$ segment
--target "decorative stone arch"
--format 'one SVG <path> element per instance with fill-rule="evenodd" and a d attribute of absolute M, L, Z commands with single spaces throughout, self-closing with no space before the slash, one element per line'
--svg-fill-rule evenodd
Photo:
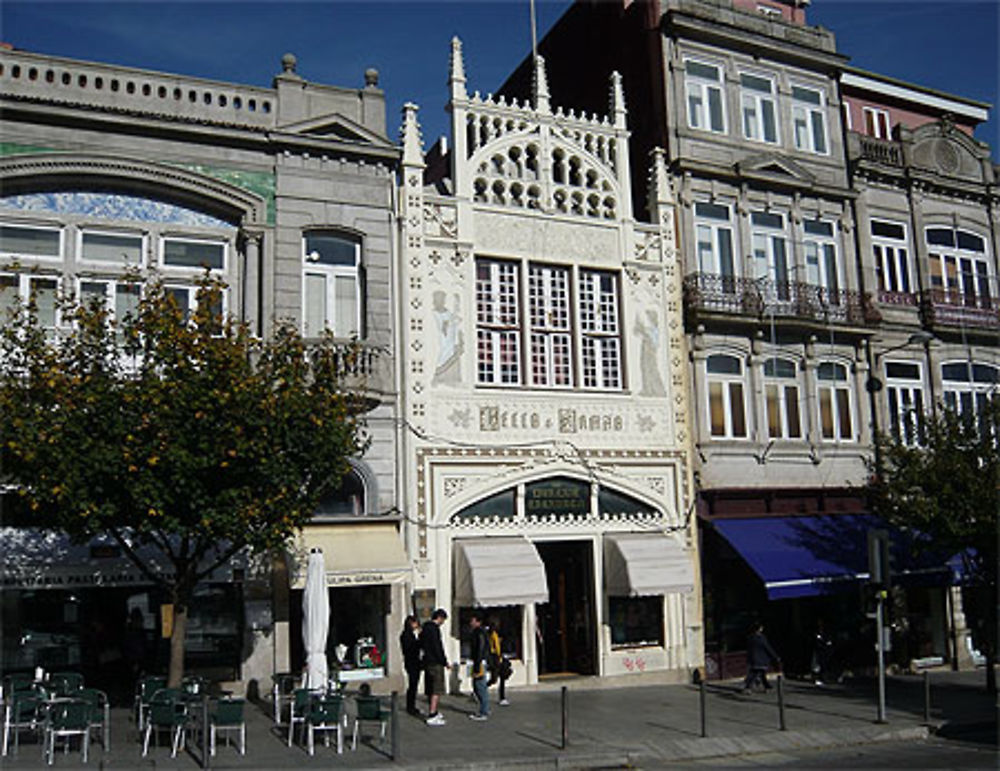
<path fill-rule="evenodd" d="M 0 187 L 6 195 L 61 191 L 82 187 L 92 191 L 127 193 L 164 201 L 209 214 L 237 226 L 263 227 L 266 223 L 266 201 L 256 194 L 203 174 L 142 160 L 95 154 L 63 153 L 18 154 L 0 159 Z"/>
<path fill-rule="evenodd" d="M 489 485 L 472 491 L 451 503 L 440 521 L 452 522 L 460 512 L 482 501 L 520 486 L 559 478 L 590 485 L 596 482 L 600 488 L 625 496 L 657 512 L 662 517 L 668 516 L 664 501 L 655 499 L 647 490 L 639 489 L 637 485 L 629 484 L 629 480 L 607 480 L 601 475 L 588 474 L 580 471 L 578 466 L 560 464 L 556 466 L 544 466 L 516 476 L 498 481 L 491 480 Z"/>
<path fill-rule="evenodd" d="M 348 460 L 351 472 L 355 473 L 361 482 L 364 490 L 364 511 L 361 513 L 366 516 L 378 514 L 376 507 L 379 492 L 377 477 L 370 467 L 364 460 L 360 459 L 350 458 Z"/>

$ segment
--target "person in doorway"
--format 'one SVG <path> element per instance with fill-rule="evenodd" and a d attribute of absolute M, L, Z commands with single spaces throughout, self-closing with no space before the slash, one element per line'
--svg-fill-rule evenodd
<path fill-rule="evenodd" d="M 770 690 L 772 686 L 767 681 L 766 673 L 770 664 L 774 663 L 780 671 L 781 661 L 764 634 L 763 625 L 757 622 L 753 628 L 747 644 L 748 670 L 743 687 L 743 693 L 750 693 L 752 687 L 756 681 L 760 681 L 765 691 Z"/>
<path fill-rule="evenodd" d="M 405 620 L 399 639 L 403 657 L 404 666 L 408 679 L 408 685 L 406 695 L 406 712 L 417 717 L 421 714 L 416 706 L 416 698 L 419 681 L 423 667 L 422 658 L 422 647 L 419 635 L 420 631 L 420 625 L 416 615 L 408 615 Z"/>
<path fill-rule="evenodd" d="M 444 609 L 438 608 L 433 612 L 430 620 L 424 623 L 420 636 L 423 659 L 425 690 L 429 703 L 429 713 L 425 723 L 429 725 L 444 725 L 447 721 L 438 711 L 440 694 L 445 687 L 445 671 L 448 665 L 441 636 L 440 628 L 449 615 Z"/>
<path fill-rule="evenodd" d="M 129 667 L 130 673 L 133 679 L 137 679 L 145 670 L 147 650 L 147 645 L 143 611 L 138 607 L 133 607 L 130 612 L 122 644 L 123 653 Z"/>
<path fill-rule="evenodd" d="M 512 672 L 512 666 L 509 660 L 503 653 L 503 641 L 499 618 L 494 616 L 490 620 L 488 635 L 488 643 L 489 647 L 488 664 L 490 676 L 487 685 L 491 686 L 499 681 L 498 693 L 499 697 L 498 705 L 505 706 L 509 705 L 506 695 L 506 682 Z"/>
<path fill-rule="evenodd" d="M 489 693 L 487 681 L 487 661 L 489 653 L 489 646 L 481 612 L 476 611 L 471 615 L 469 624 L 471 632 L 471 671 L 473 683 L 473 690 L 478 702 L 478 712 L 469 715 L 470 719 L 484 721 L 488 719 L 489 711 Z"/>

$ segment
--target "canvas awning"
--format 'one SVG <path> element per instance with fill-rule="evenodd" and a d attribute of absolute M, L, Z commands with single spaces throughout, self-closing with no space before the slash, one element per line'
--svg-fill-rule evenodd
<path fill-rule="evenodd" d="M 331 587 L 405 582 L 411 575 L 411 566 L 394 522 L 370 523 L 353 523 L 330 525 L 314 525 L 304 528 L 296 540 L 295 549 L 296 561 L 292 589 L 302 589 L 305 585 L 306 568 L 309 550 L 319 547 L 324 553 L 327 583 Z"/>
<path fill-rule="evenodd" d="M 661 532 L 610 534 L 605 536 L 605 585 L 608 596 L 625 597 L 649 596 L 691 592 L 694 587 L 694 572 L 691 558 L 677 540 Z"/>
<path fill-rule="evenodd" d="M 472 606 L 485 607 L 549 602 L 549 595 L 544 564 L 533 544 L 523 537 L 497 537 L 495 538 L 459 539 L 454 542 L 454 601 L 456 605 L 466 607 Z"/>

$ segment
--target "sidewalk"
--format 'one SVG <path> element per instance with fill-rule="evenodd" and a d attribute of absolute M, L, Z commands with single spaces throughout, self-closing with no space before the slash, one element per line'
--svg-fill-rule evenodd
<path fill-rule="evenodd" d="M 491 720 L 480 724 L 465 717 L 473 705 L 467 696 L 443 697 L 442 711 L 449 723 L 433 728 L 402 712 L 398 723 L 399 757 L 395 764 L 389 759 L 390 741 L 380 748 L 376 728 L 366 730 L 373 738 L 338 756 L 333 747 L 318 746 L 312 758 L 301 745 L 285 746 L 286 727 L 277 728 L 270 720 L 270 704 L 248 705 L 248 754 L 242 758 L 233 747 L 220 746 L 210 766 L 215 769 L 367 768 L 457 769 L 464 768 L 608 768 L 661 766 L 668 761 L 926 737 L 935 727 L 992 721 L 994 704 L 984 688 L 982 670 L 972 673 L 932 673 L 932 727 L 923 726 L 923 686 L 921 677 L 890 677 L 887 682 L 887 724 L 875 725 L 874 682 L 862 681 L 822 688 L 798 682 L 785 682 L 786 731 L 780 731 L 776 693 L 741 695 L 738 682 L 710 683 L 706 689 L 706 739 L 700 736 L 699 690 L 695 686 L 655 684 L 655 678 L 644 676 L 597 681 L 583 678 L 510 691 L 511 707 L 494 706 Z M 106 752 L 94 745 L 89 766 L 111 769 L 197 769 L 201 762 L 197 747 L 171 760 L 168 746 L 154 749 L 142 759 L 136 731 L 127 709 L 113 710 L 112 752 Z M 25 734 L 18 758 L 2 758 L 0 769 L 42 768 L 39 742 Z M 561 751 L 561 685 L 568 687 L 569 744 Z M 80 766 L 79 752 L 56 756 L 55 766 Z"/>

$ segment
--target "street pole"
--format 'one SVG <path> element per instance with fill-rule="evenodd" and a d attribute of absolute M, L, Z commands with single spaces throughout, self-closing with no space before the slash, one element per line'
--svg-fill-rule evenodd
<path fill-rule="evenodd" d="M 877 595 L 876 618 L 876 628 L 877 638 L 876 642 L 877 656 L 877 679 L 878 689 L 877 718 L 876 723 L 886 723 L 885 686 L 884 647 L 884 609 L 885 591 L 878 588 Z"/>

